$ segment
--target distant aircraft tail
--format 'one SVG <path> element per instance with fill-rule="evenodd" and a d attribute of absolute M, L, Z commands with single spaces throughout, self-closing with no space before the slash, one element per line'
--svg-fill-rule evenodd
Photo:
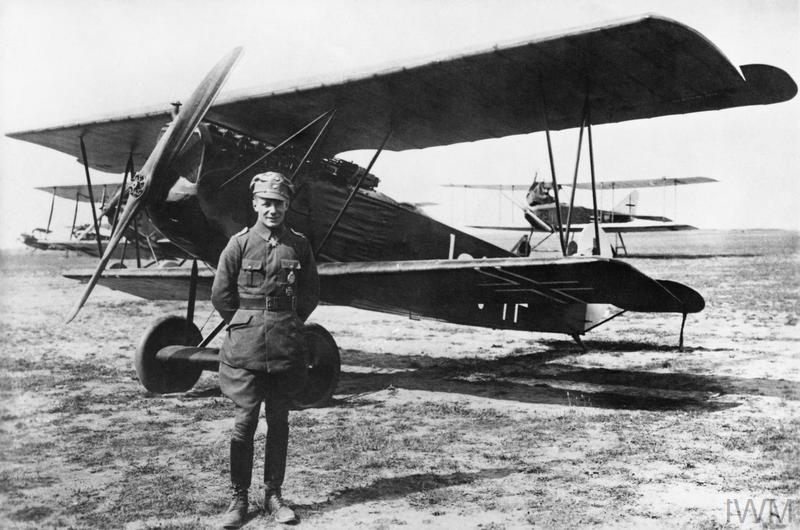
<path fill-rule="evenodd" d="M 587 256 L 613 257 L 613 253 L 612 246 L 605 232 L 602 227 L 598 227 L 599 241 L 595 243 L 595 231 L 594 224 L 586 224 L 583 228 L 568 245 L 568 255 Z M 593 253 L 596 247 L 599 253 Z"/>
<path fill-rule="evenodd" d="M 636 211 L 638 203 L 639 197 L 639 193 L 636 189 L 623 198 L 620 202 L 616 204 L 613 208 L 614 212 L 627 215 L 636 215 Z"/>

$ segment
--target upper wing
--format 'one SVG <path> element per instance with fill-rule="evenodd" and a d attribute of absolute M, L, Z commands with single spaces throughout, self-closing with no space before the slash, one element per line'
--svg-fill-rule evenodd
<path fill-rule="evenodd" d="M 612 304 L 626 310 L 652 312 L 698 312 L 705 306 L 702 297 L 687 287 L 665 289 L 662 283 L 647 276 L 625 262 L 602 258 L 545 259 L 512 257 L 459 260 L 436 260 L 328 263 L 318 264 L 321 281 L 321 299 L 328 303 L 440 318 L 453 308 L 502 303 L 562 305 L 595 303 Z M 99 284 L 149 299 L 186 299 L 189 289 L 190 270 L 186 268 L 172 269 L 118 269 L 104 271 Z M 199 272 L 197 296 L 201 299 L 209 299 L 213 274 L 210 270 Z M 85 281 L 91 276 L 91 271 L 68 271 L 64 276 Z"/>
<path fill-rule="evenodd" d="M 767 65 L 744 65 L 737 69 L 712 43 L 691 28 L 671 20 L 650 16 L 640 19 L 528 41 L 369 73 L 246 92 L 217 100 L 206 119 L 276 144 L 326 110 L 337 108 L 337 123 L 326 139 L 325 155 L 349 150 L 377 148 L 388 129 L 393 133 L 385 149 L 398 150 L 429 147 L 541 131 L 545 125 L 539 104 L 544 95 L 551 130 L 579 127 L 588 91 L 593 125 L 748 105 L 767 104 L 792 99 L 798 88 L 786 71 Z M 12 134 L 8 136 L 50 147 L 80 158 L 79 136 L 85 139 L 92 168 L 121 173 L 131 153 L 138 168 L 154 147 L 159 130 L 169 119 L 169 113 L 164 110 Z"/>
<path fill-rule="evenodd" d="M 441 187 L 456 188 L 490 190 L 498 190 L 527 189 L 531 187 L 531 183 L 525 184 L 465 184 L 449 183 L 447 184 L 442 184 Z"/>
<path fill-rule="evenodd" d="M 694 184 L 714 182 L 718 182 L 715 178 L 697 176 L 695 177 L 664 177 L 647 179 L 625 180 L 603 181 L 596 183 L 596 188 L 601 190 L 612 189 L 626 189 L 669 186 Z M 470 184 L 449 183 L 440 185 L 442 187 L 472 189 L 495 190 L 528 189 L 531 185 L 530 183 L 526 184 L 517 183 L 505 184 Z M 577 183 L 574 187 L 578 189 L 592 189 L 591 183 L 582 182 L 584 183 Z M 559 185 L 563 187 L 572 187 L 572 184 L 567 182 Z M 552 185 L 551 181 L 547 181 L 547 184 Z"/>
<path fill-rule="evenodd" d="M 699 176 L 695 177 L 666 177 L 647 179 L 610 181 L 597 182 L 597 189 L 605 190 L 608 189 L 626 189 L 670 186 L 717 182 L 717 180 L 709 177 L 704 177 Z M 591 183 L 577 183 L 574 188 L 583 189 L 591 189 Z M 571 184 L 564 184 L 564 186 L 571 186 Z"/>
<path fill-rule="evenodd" d="M 42 186 L 34 188 L 46 192 L 53 193 L 59 197 L 84 202 L 89 202 L 90 198 L 88 185 L 84 184 L 77 184 L 75 185 Z M 94 200 L 99 203 L 103 197 L 111 198 L 121 184 L 118 180 L 116 182 L 110 183 L 96 182 L 92 184 L 92 189 Z"/>

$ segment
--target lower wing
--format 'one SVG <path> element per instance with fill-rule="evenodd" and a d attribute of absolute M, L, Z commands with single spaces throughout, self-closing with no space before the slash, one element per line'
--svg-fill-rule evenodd
<path fill-rule="evenodd" d="M 705 303 L 701 295 L 683 284 L 666 280 L 654 280 L 623 261 L 601 258 L 570 258 L 556 259 L 524 258 L 485 258 L 479 259 L 323 263 L 318 265 L 322 302 L 411 316 L 479 326 L 573 333 L 580 333 L 596 325 L 600 318 L 588 319 L 589 307 L 605 304 L 624 311 L 692 313 L 702 310 Z M 182 300 L 188 297 L 191 273 L 189 268 L 166 269 L 118 269 L 105 271 L 99 281 L 101 285 L 148 299 Z M 213 277 L 212 270 L 203 270 L 198 273 L 197 299 L 209 299 Z M 68 271 L 64 276 L 87 282 L 92 271 Z"/>

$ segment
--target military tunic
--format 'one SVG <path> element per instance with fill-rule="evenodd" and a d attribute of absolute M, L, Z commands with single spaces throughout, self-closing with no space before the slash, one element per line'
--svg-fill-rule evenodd
<path fill-rule="evenodd" d="M 232 367 L 272 373 L 286 372 L 297 368 L 304 363 L 300 331 L 304 322 L 317 305 L 319 296 L 319 282 L 312 250 L 308 241 L 304 236 L 282 225 L 273 231 L 257 221 L 255 226 L 232 237 L 221 255 L 212 289 L 212 304 L 228 322 L 227 334 L 220 352 L 220 361 Z"/>

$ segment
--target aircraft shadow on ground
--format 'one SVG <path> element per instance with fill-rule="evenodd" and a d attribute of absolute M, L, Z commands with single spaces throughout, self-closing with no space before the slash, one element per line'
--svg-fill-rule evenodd
<path fill-rule="evenodd" d="M 303 512 L 324 512 L 343 508 L 349 506 L 366 502 L 404 498 L 412 494 L 425 492 L 447 487 L 469 484 L 486 479 L 496 479 L 503 478 L 513 473 L 520 473 L 520 468 L 491 468 L 469 473 L 460 472 L 445 474 L 424 473 L 377 479 L 370 484 L 362 487 L 344 489 L 333 493 L 330 499 L 323 502 L 294 506 L 302 517 Z"/>
<path fill-rule="evenodd" d="M 800 384 L 778 379 L 701 375 L 689 373 L 652 371 L 646 369 L 630 370 L 579 366 L 557 361 L 580 353 L 573 342 L 561 340 L 547 340 L 540 343 L 548 349 L 537 353 L 510 355 L 494 359 L 475 357 L 457 359 L 405 354 L 378 353 L 361 350 L 342 350 L 343 371 L 335 394 L 347 396 L 332 401 L 333 407 L 363 406 L 367 394 L 391 388 L 454 393 L 529 403 L 555 404 L 616 409 L 663 410 L 696 409 L 712 411 L 739 406 L 737 402 L 718 402 L 713 397 L 725 394 L 744 394 L 800 400 Z M 675 351 L 674 347 L 636 341 L 587 341 L 588 350 L 604 352 Z M 181 399 L 199 399 L 222 396 L 217 384 L 211 387 L 205 386 L 172 396 Z M 370 373 L 348 371 L 347 366 L 370 367 Z M 703 348 L 688 348 L 684 353 L 695 351 L 716 351 Z"/>
<path fill-rule="evenodd" d="M 714 397 L 724 394 L 747 394 L 799 399 L 800 385 L 785 381 L 766 379 L 747 379 L 686 373 L 582 367 L 556 362 L 559 358 L 575 355 L 575 347 L 550 350 L 534 354 L 513 355 L 495 359 L 472 358 L 455 360 L 416 355 L 379 354 L 357 350 L 344 350 L 342 358 L 344 367 L 336 393 L 357 396 L 390 388 L 455 393 L 529 403 L 555 404 L 617 409 L 662 410 L 695 409 L 713 411 L 739 406 L 737 402 L 718 402 Z M 616 348 L 632 350 L 653 349 L 653 344 L 628 344 Z M 372 367 L 373 372 L 348 372 L 347 365 Z M 349 397 L 338 401 L 338 406 L 348 406 Z M 389 374 L 381 369 L 394 369 Z"/>

